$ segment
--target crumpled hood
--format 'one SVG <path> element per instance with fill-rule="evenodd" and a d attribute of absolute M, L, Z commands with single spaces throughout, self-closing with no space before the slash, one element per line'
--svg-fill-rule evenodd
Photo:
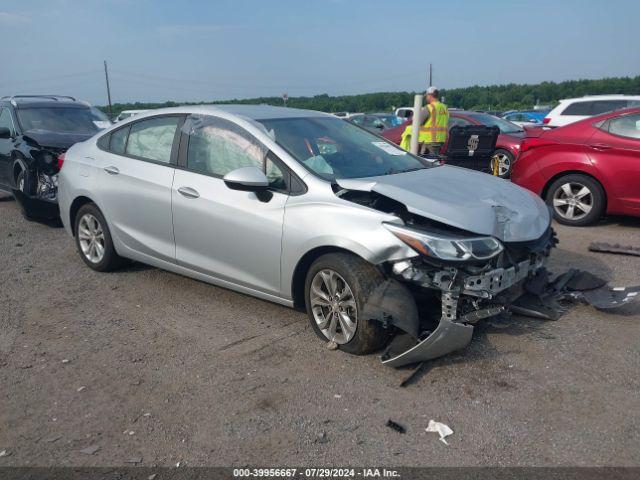
<path fill-rule="evenodd" d="M 62 133 L 45 130 L 31 130 L 24 133 L 24 136 L 36 142 L 42 147 L 46 147 L 56 149 L 62 149 L 66 150 L 76 143 L 84 141 L 92 137 L 95 133 L 82 134 L 76 133 Z"/>
<path fill-rule="evenodd" d="M 409 212 L 458 228 L 481 235 L 490 235 L 507 242 L 517 242 L 538 239 L 550 225 L 550 216 L 548 208 L 540 198 L 528 191 L 509 182 L 487 174 L 462 168 L 445 165 L 406 173 L 358 179 L 341 179 L 336 181 L 340 187 L 350 190 L 373 191 L 404 204 Z"/>

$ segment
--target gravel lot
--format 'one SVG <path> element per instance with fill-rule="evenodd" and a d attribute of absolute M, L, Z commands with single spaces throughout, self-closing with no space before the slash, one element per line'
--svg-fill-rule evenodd
<path fill-rule="evenodd" d="M 640 302 L 608 315 L 580 305 L 556 323 L 518 317 L 481 324 L 468 350 L 435 361 L 409 388 L 398 388 L 409 372 L 384 368 L 376 356 L 356 357 L 326 349 L 314 335 L 304 314 L 256 299 L 138 264 L 118 273 L 99 274 L 86 267 L 76 253 L 73 242 L 62 229 L 23 220 L 15 203 L 8 197 L 0 199 L 0 446 L 9 456 L 0 457 L 0 465 L 58 465 L 93 466 L 136 464 L 149 465 L 254 465 L 415 466 L 438 465 L 640 465 Z M 640 284 L 640 258 L 589 253 L 586 246 L 594 240 L 640 245 L 640 219 L 615 218 L 588 230 L 557 227 L 561 241 L 549 268 L 558 273 L 571 266 L 590 270 L 620 285 Z M 424 431 L 430 418 L 444 422 L 454 430 L 448 447 Z M 389 418 L 407 427 L 404 436 L 384 426 Z"/>

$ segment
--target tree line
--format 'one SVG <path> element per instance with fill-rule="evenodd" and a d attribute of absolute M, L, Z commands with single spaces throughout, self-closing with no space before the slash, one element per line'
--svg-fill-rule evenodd
<path fill-rule="evenodd" d="M 537 104 L 553 106 L 559 99 L 599 94 L 617 94 L 640 95 L 640 76 L 633 77 L 618 77 L 593 80 L 575 80 L 560 82 L 544 82 L 537 84 L 513 84 L 470 87 L 442 90 L 445 101 L 449 107 L 476 110 L 491 110 L 502 111 L 514 109 L 530 109 Z M 290 107 L 330 112 L 388 112 L 394 108 L 413 105 L 413 98 L 416 92 L 379 92 L 355 95 L 332 96 L 325 94 L 288 98 L 286 106 Z M 281 106 L 285 103 L 281 97 L 260 97 L 248 99 L 238 99 L 195 102 L 180 102 L 169 101 L 161 103 L 115 103 L 112 110 L 114 117 L 124 110 L 141 109 L 151 109 L 184 105 L 209 104 L 264 104 Z M 99 106 L 103 111 L 108 112 L 108 106 Z"/>

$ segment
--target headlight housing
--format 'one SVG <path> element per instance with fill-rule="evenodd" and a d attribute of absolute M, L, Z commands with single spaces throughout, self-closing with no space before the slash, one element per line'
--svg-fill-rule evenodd
<path fill-rule="evenodd" d="M 449 261 L 488 260 L 503 251 L 504 247 L 500 241 L 491 236 L 466 238 L 462 237 L 451 237 L 432 234 L 391 223 L 383 222 L 384 226 L 397 237 L 416 251 L 426 256 L 440 260 Z"/>

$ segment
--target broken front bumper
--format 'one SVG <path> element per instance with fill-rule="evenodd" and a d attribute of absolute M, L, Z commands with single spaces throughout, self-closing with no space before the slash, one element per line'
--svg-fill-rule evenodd
<path fill-rule="evenodd" d="M 419 324 L 408 327 L 406 317 L 396 322 L 391 311 L 397 315 L 397 294 L 394 295 L 395 303 L 378 298 L 375 307 L 378 312 L 377 319 L 383 318 L 386 323 L 393 324 L 407 333 L 401 340 L 393 342 L 381 359 L 385 365 L 396 367 L 433 359 L 463 348 L 470 343 L 473 332 L 473 324 L 480 320 L 504 312 L 508 305 L 496 297 L 524 282 L 531 275 L 544 266 L 545 255 L 539 254 L 506 268 L 498 268 L 472 275 L 453 267 L 442 270 L 430 268 L 422 268 L 409 261 L 397 263 L 392 269 L 400 280 L 433 290 L 440 290 L 442 311 L 437 328 L 426 336 L 415 335 L 420 329 Z M 460 311 L 461 299 L 466 299 L 466 305 L 472 307 L 466 311 Z M 386 310 L 385 303 L 396 308 Z M 389 290 L 398 291 L 397 287 Z"/>

